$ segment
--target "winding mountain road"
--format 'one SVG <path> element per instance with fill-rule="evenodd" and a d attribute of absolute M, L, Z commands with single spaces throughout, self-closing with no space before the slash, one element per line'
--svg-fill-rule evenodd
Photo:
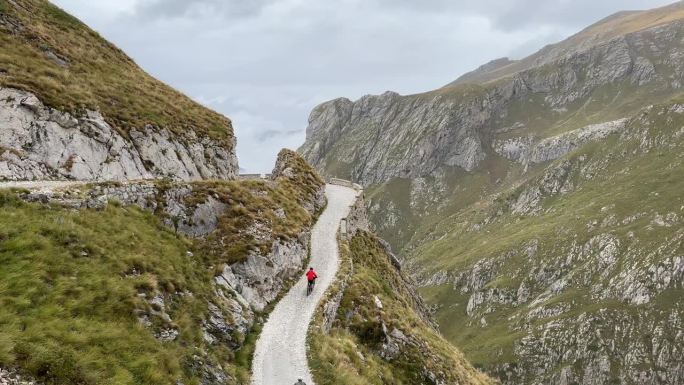
<path fill-rule="evenodd" d="M 293 385 L 300 377 L 309 385 L 314 385 L 308 366 L 306 353 L 307 349 L 306 342 L 307 330 L 316 308 L 328 287 L 333 283 L 339 266 L 339 259 L 336 235 L 341 219 L 346 217 L 359 192 L 351 188 L 328 184 L 326 188 L 327 206 L 312 230 L 310 263 L 319 275 L 314 291 L 310 296 L 306 297 L 306 280 L 304 276 L 299 280 L 273 310 L 264 326 L 257 343 L 252 366 L 252 385 Z"/>
<path fill-rule="evenodd" d="M 81 185 L 89 183 L 85 181 L 71 181 L 67 180 L 63 181 L 55 180 L 38 180 L 34 181 L 0 181 L 0 189 L 18 188 L 22 188 L 32 190 L 45 191 L 49 191 L 66 187 Z"/>

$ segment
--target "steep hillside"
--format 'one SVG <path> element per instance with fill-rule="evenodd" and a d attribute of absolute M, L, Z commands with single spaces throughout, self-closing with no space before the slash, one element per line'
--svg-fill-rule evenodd
<path fill-rule="evenodd" d="M 251 351 L 263 314 L 294 277 L 299 275 L 308 256 L 308 239 L 313 221 L 324 205 L 323 182 L 293 151 L 282 151 L 271 181 L 235 181 L 180 183 L 160 182 L 112 183 L 70 187 L 50 192 L 0 191 L 0 305 L 0 382 L 5 383 L 15 372 L 44 384 L 248 384 Z"/>
<path fill-rule="evenodd" d="M 497 60 L 443 88 L 423 94 L 404 96 L 389 92 L 379 96 L 366 96 L 355 102 L 340 98 L 318 106 L 312 113 L 302 154 L 325 175 L 348 177 L 365 185 L 372 224 L 383 238 L 389 241 L 422 287 L 421 292 L 436 311 L 442 333 L 474 363 L 508 384 L 571 383 L 677 384 L 682 382 L 682 263 L 682 156 L 682 102 L 684 15 L 681 2 L 661 9 L 617 14 L 522 61 Z"/>
<path fill-rule="evenodd" d="M 75 18 L 45 0 L 0 0 L 0 126 L 0 179 L 45 179 L 124 180 L 166 176 L 188 180 L 235 177 L 238 169 L 235 154 L 235 141 L 230 120 L 200 105 L 145 73 L 126 55 Z"/>
<path fill-rule="evenodd" d="M 590 143 L 532 173 L 518 184 L 486 197 L 469 208 L 438 220 L 430 231 L 417 235 L 411 255 L 422 293 L 430 303 L 436 304 L 436 316 L 446 337 L 468 353 L 468 359 L 511 384 L 560 383 L 678 384 L 684 382 L 684 301 L 684 198 L 681 192 L 684 187 L 684 107 L 680 104 L 651 107 L 627 123 L 624 130 L 609 136 L 606 143 Z"/>
<path fill-rule="evenodd" d="M 338 282 L 328 294 L 328 298 L 321 307 L 309 332 L 310 347 L 309 359 L 316 383 L 321 385 L 332 384 L 491 384 L 496 383 L 473 368 L 463 355 L 441 337 L 436 331 L 424 304 L 415 291 L 413 284 L 399 270 L 381 240 L 364 230 L 365 212 L 363 205 L 357 204 L 349 217 L 349 234 L 355 234 L 341 243 L 342 266 L 338 275 Z"/>

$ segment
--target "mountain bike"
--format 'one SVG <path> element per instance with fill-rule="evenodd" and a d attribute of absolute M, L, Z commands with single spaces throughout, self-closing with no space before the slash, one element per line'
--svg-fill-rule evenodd
<path fill-rule="evenodd" d="M 315 284 L 315 280 L 312 280 L 307 282 L 307 296 L 309 296 L 312 292 L 314 288 Z"/>

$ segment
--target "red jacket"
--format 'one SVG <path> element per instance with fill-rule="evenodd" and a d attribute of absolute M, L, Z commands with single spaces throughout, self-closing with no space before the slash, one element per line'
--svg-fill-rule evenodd
<path fill-rule="evenodd" d="M 306 274 L 308 281 L 312 281 L 318 277 L 315 271 L 313 270 L 308 270 Z"/>

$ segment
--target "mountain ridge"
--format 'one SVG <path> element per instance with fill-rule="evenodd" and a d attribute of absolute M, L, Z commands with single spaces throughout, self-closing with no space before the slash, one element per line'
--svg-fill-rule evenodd
<path fill-rule="evenodd" d="M 488 71 L 476 70 L 463 75 L 453 82 L 449 83 L 444 87 L 475 82 L 480 84 L 496 80 L 553 60 L 557 60 L 562 56 L 570 54 L 573 50 L 590 48 L 586 44 L 597 45 L 613 39 L 622 37 L 678 20 L 684 19 L 684 2 L 679 2 L 652 10 L 638 11 L 624 11 L 618 12 L 595 23 L 558 43 L 550 44 L 544 47 L 538 52 L 520 60 L 509 61 L 503 66 L 497 66 Z M 641 23 L 634 23 L 635 19 L 640 19 Z M 545 57 L 549 53 L 551 57 Z"/>
<path fill-rule="evenodd" d="M 573 128 L 599 122 L 604 116 L 591 117 L 606 110 L 613 110 L 608 119 L 615 119 L 642 104 L 630 94 L 647 94 L 656 102 L 677 94 L 682 81 L 678 78 L 681 62 L 674 59 L 659 59 L 657 71 L 643 42 L 648 42 L 659 50 L 658 57 L 671 48 L 676 51 L 676 34 L 682 23 L 676 22 L 632 34 L 625 40 L 621 39 L 593 46 L 590 50 L 568 56 L 552 64 L 546 64 L 485 85 L 462 84 L 404 97 L 390 91 L 380 95 L 367 95 L 352 103 L 340 98 L 314 107 L 307 131 L 307 140 L 300 150 L 311 163 L 323 171 L 328 148 L 344 131 L 346 137 L 356 135 L 348 131 L 366 124 L 379 135 L 385 135 L 386 142 L 401 142 L 401 146 L 411 150 L 407 154 L 411 159 L 400 159 L 405 155 L 397 146 L 384 146 L 378 154 L 367 153 L 375 159 L 370 167 L 358 167 L 361 154 L 338 154 L 332 162 L 339 163 L 337 172 L 342 176 L 360 180 L 365 184 L 386 179 L 385 170 L 395 176 L 428 174 L 435 168 L 432 159 L 443 165 L 455 165 L 470 170 L 484 158 L 484 142 L 488 141 L 491 127 L 503 128 L 523 124 L 530 131 L 539 131 L 544 127 L 555 126 Z M 541 99 L 530 103 L 531 107 L 542 106 L 547 110 L 538 122 L 528 122 L 522 106 L 527 95 Z M 379 121 L 367 117 L 380 109 L 394 109 L 382 115 L 401 114 L 400 119 Z M 453 131 L 446 138 L 461 136 L 459 148 L 452 150 L 438 137 L 445 131 Z M 375 137 L 358 130 L 364 141 L 374 141 Z M 399 163 L 395 170 L 389 171 L 382 164 Z M 402 137 L 408 129 L 418 134 L 411 137 Z M 427 154 L 428 163 L 421 161 L 421 151 Z M 442 124 L 443 130 L 426 129 Z M 590 99 L 596 91 L 600 98 Z M 414 105 L 422 110 L 411 109 Z M 584 63 L 576 67 L 574 63 Z"/>

